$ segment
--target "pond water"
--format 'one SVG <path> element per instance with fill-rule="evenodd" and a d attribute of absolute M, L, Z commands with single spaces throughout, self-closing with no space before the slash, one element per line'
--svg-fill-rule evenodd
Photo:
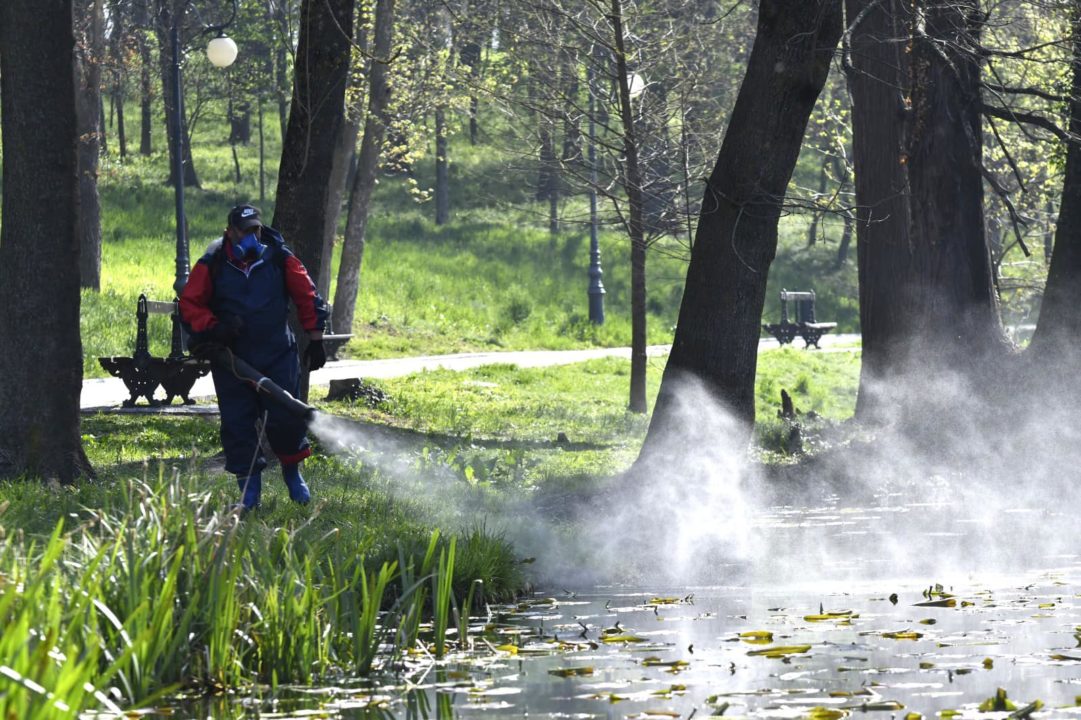
<path fill-rule="evenodd" d="M 903 494 L 878 496 L 858 507 L 831 496 L 812 507 L 774 505 L 763 510 L 750 525 L 758 550 L 710 573 L 733 578 L 727 583 L 559 588 L 541 592 L 512 607 L 495 607 L 472 623 L 473 648 L 440 662 L 421 656 L 410 657 L 384 684 L 314 689 L 288 688 L 172 708 L 176 716 L 291 718 L 439 717 L 652 718 L 705 716 L 826 719 L 854 716 L 972 718 L 1081 716 L 1081 556 L 1061 550 L 1073 544 L 1067 509 L 1026 506 L 988 508 L 966 501 L 966 514 L 946 499 L 903 503 Z"/>

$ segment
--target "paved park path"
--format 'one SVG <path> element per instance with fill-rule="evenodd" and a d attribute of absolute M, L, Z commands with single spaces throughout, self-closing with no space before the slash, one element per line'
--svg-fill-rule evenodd
<path fill-rule="evenodd" d="M 512 364 L 522 367 L 542 367 L 569 364 L 605 357 L 617 357 L 630 358 L 630 347 L 553 351 L 510 351 L 467 353 L 372 360 L 346 360 L 330 362 L 311 376 L 311 385 L 327 385 L 330 380 L 349 378 L 386 379 L 435 369 L 464 370 L 492 364 Z M 84 410 L 117 408 L 130 395 L 120 378 L 84 380 L 80 407 Z M 823 352 L 850 349 L 859 339 L 858 335 L 826 335 L 821 341 Z M 196 382 L 190 394 L 191 398 L 207 398 L 215 395 L 211 377 L 205 376 Z M 660 358 L 667 355 L 671 346 L 649 346 L 648 355 L 652 358 Z M 759 351 L 778 348 L 776 340 L 763 338 L 760 342 Z"/>

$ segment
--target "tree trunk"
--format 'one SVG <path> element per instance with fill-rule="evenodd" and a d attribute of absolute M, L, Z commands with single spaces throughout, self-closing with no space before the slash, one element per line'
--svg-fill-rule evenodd
<path fill-rule="evenodd" d="M 698 381 L 711 399 L 730 410 L 741 423 L 741 442 L 748 438 L 754 422 L 754 386 L 760 326 L 768 271 L 776 252 L 778 223 L 785 193 L 799 154 L 807 122 L 826 79 L 833 52 L 842 31 L 840 0 L 761 0 L 755 41 L 718 158 L 707 184 L 689 267 L 674 341 L 642 455 L 664 449 L 668 439 L 678 443 L 691 418 L 681 416 L 681 384 Z"/>
<path fill-rule="evenodd" d="M 436 214 L 435 222 L 438 226 L 448 223 L 450 211 L 447 125 L 445 119 L 445 109 L 442 105 L 435 108 L 436 160 L 435 192 Z"/>
<path fill-rule="evenodd" d="M 81 443 L 79 401 L 82 377 L 82 354 L 79 323 L 80 314 L 79 263 L 76 91 L 72 0 L 6 0 L 0 4 L 0 115 L 3 127 L 3 186 L 0 246 L 0 336 L 34 352 L 0 351 L 0 478 L 31 477 L 68 483 L 93 473 Z"/>
<path fill-rule="evenodd" d="M 901 90 L 908 83 L 910 55 L 907 47 L 908 17 L 906 0 L 846 0 L 847 15 L 852 26 L 846 70 L 852 100 L 853 154 L 855 173 L 857 252 L 862 350 L 861 376 L 856 415 L 864 418 L 873 410 L 869 389 L 876 379 L 886 374 L 892 359 L 904 351 L 904 334 L 907 321 L 906 299 L 897 296 L 894 284 L 905 287 L 913 282 L 909 250 L 910 197 L 902 136 L 907 106 Z"/>
<path fill-rule="evenodd" d="M 78 157 L 80 269 L 80 284 L 84 288 L 100 291 L 102 242 L 100 201 L 97 182 L 101 150 L 101 135 L 104 130 L 101 120 L 101 71 L 104 47 L 104 24 L 102 0 L 79 0 L 76 4 L 77 32 L 76 71 L 79 85 L 76 106 L 79 136 Z"/>
<path fill-rule="evenodd" d="M 118 70 L 114 72 L 114 91 L 113 95 L 116 108 L 116 119 L 118 142 L 119 156 L 121 160 L 126 159 L 128 153 L 127 146 L 124 107 L 124 99 L 123 74 Z"/>
<path fill-rule="evenodd" d="M 245 102 L 238 108 L 230 101 L 230 109 L 229 113 L 230 131 L 229 140 L 230 144 L 235 144 L 248 145 L 251 141 L 251 105 Z"/>
<path fill-rule="evenodd" d="M 290 107 L 288 127 L 283 146 L 273 223 L 307 267 L 312 278 L 319 278 L 324 263 L 331 262 L 327 246 L 327 210 L 333 159 L 344 118 L 344 105 L 351 47 L 354 0 L 304 0 L 301 8 L 300 29 L 292 103 Z M 306 397 L 307 373 L 303 373 L 302 394 Z M 306 346 L 306 339 L 301 332 L 301 344 Z"/>
<path fill-rule="evenodd" d="M 334 301 L 333 327 L 339 332 L 347 333 L 351 332 L 359 289 L 359 281 L 366 239 L 366 227 L 386 126 L 386 113 L 390 95 L 390 89 L 387 81 L 394 31 L 395 0 L 377 0 L 374 33 L 374 58 L 369 75 L 368 110 L 349 205 L 349 212 Z"/>
<path fill-rule="evenodd" d="M 1076 375 L 1076 364 L 1061 362 L 1075 357 L 1078 339 L 1081 335 L 1081 308 L 1077 299 L 1081 293 L 1081 149 L 1076 142 L 1069 142 L 1066 148 L 1066 160 L 1062 191 L 1047 281 L 1040 309 L 1038 324 L 1031 343 L 1032 356 L 1045 370 L 1060 367 L 1070 367 L 1069 374 Z M 1081 2 L 1075 2 L 1073 9 L 1071 70 L 1073 74 L 1069 106 L 1069 131 L 1075 137 L 1081 136 Z"/>
<path fill-rule="evenodd" d="M 153 86 L 151 78 L 151 65 L 152 61 L 150 49 L 145 32 L 141 29 L 137 34 L 141 60 L 140 69 L 140 86 L 141 90 L 140 107 L 141 120 L 140 135 L 140 154 L 144 156 L 152 155 L 152 104 Z"/>
<path fill-rule="evenodd" d="M 356 145 L 363 112 L 364 94 L 354 79 L 347 92 L 347 97 L 352 99 L 351 106 L 344 109 L 344 121 L 340 132 L 331 170 L 327 212 L 328 221 L 326 229 L 328 236 L 325 241 L 328 252 L 332 251 L 337 232 L 344 197 L 346 197 L 347 179 L 350 175 L 356 153 Z M 373 62 L 369 58 L 368 24 L 363 6 L 355 28 L 356 43 L 360 51 L 361 66 L 352 69 L 351 77 L 370 77 Z M 332 264 L 329 259 L 324 263 L 316 283 L 321 293 L 329 299 Z"/>
<path fill-rule="evenodd" d="M 925 340 L 921 363 L 926 363 L 928 351 L 942 359 L 946 366 L 992 357 L 1005 348 L 1005 338 L 1001 328 L 983 212 L 982 137 L 979 30 L 981 21 L 978 0 L 930 0 L 924 3 L 922 18 L 925 31 L 914 42 L 911 122 L 905 124 L 908 157 L 907 165 L 912 196 L 913 259 L 918 269 L 914 310 L 917 314 L 908 325 L 918 339 Z"/>
<path fill-rule="evenodd" d="M 630 388 L 628 409 L 632 412 L 645 413 L 647 409 L 646 386 L 647 358 L 646 329 L 646 247 L 644 221 L 644 199 L 641 170 L 638 159 L 639 150 L 631 102 L 622 17 L 622 0 L 611 0 L 611 14 L 609 18 L 612 27 L 615 50 L 616 70 L 623 135 L 624 158 L 622 179 L 629 206 L 629 230 L 630 241 L 632 335 Z"/>

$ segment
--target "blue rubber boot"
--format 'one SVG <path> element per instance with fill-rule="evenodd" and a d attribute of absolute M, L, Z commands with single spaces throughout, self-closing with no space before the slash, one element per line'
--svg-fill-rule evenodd
<path fill-rule="evenodd" d="M 288 488 L 291 500 L 302 505 L 306 505 L 310 502 L 311 496 L 310 491 L 300 472 L 299 464 L 282 464 L 282 471 L 283 478 Z"/>
<path fill-rule="evenodd" d="M 248 477 L 237 476 L 238 485 L 242 495 L 242 499 L 239 507 L 246 511 L 254 510 L 259 506 L 260 502 L 262 483 L 260 473 L 255 473 Z"/>

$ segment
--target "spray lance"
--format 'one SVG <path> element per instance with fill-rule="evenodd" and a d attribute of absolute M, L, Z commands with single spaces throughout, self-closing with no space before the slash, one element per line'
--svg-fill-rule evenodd
<path fill-rule="evenodd" d="M 232 372 L 236 377 L 249 384 L 259 393 L 264 394 L 291 414 L 309 423 L 314 419 L 316 409 L 296 398 L 236 355 L 227 347 L 214 343 L 205 343 L 198 348 L 197 354 L 209 360 L 218 367 Z"/>

